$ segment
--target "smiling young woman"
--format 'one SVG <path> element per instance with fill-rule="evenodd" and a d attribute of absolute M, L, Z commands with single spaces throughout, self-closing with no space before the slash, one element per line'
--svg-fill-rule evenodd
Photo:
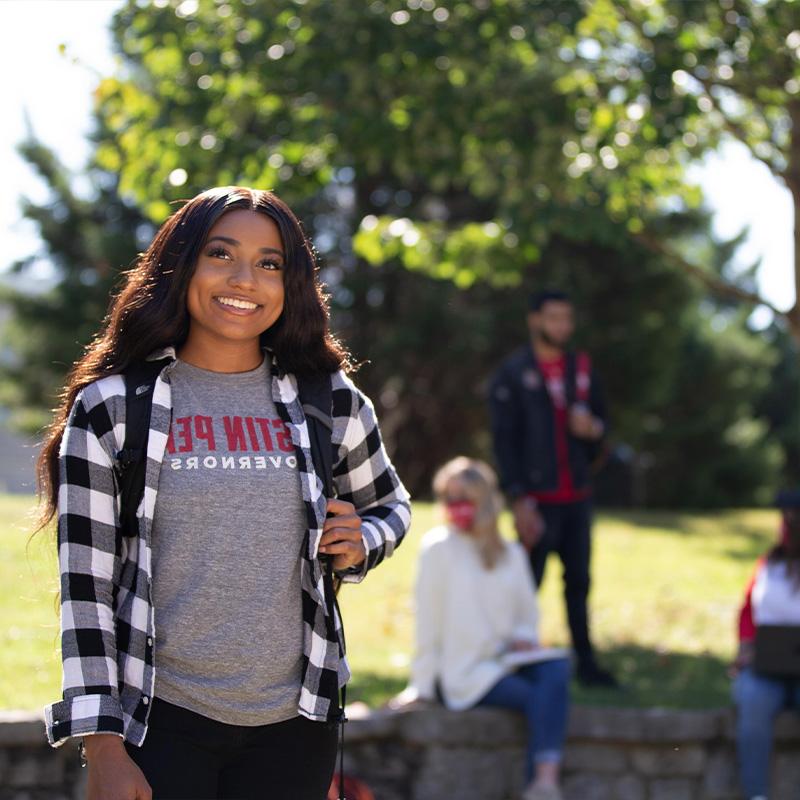
<path fill-rule="evenodd" d="M 239 372 L 255 368 L 263 358 L 259 336 L 274 324 L 283 311 L 285 293 L 283 277 L 285 261 L 281 236 L 276 224 L 264 215 L 244 208 L 224 214 L 212 228 L 198 260 L 187 291 L 187 308 L 190 318 L 189 334 L 179 356 L 190 363 L 219 372 Z"/>
<path fill-rule="evenodd" d="M 168 218 L 128 276 L 98 336 L 72 370 L 38 465 L 44 524 L 57 514 L 61 577 L 63 698 L 46 709 L 47 736 L 56 747 L 72 737 L 83 737 L 88 765 L 88 800 L 259 798 L 323 800 L 330 784 L 336 750 L 337 692 L 349 677 L 340 618 L 332 612 L 321 558 L 329 557 L 338 577 L 355 583 L 393 551 L 409 529 L 409 499 L 381 443 L 373 406 L 348 377 L 349 355 L 329 331 L 328 312 L 311 246 L 293 212 L 274 193 L 226 186 L 201 193 Z M 146 361 L 162 362 L 153 390 L 146 459 L 145 491 L 133 533 L 120 526 L 119 456 L 125 441 L 127 371 Z M 313 467 L 308 426 L 298 389 L 298 376 L 328 375 L 332 392 L 333 497 L 326 497 Z"/>

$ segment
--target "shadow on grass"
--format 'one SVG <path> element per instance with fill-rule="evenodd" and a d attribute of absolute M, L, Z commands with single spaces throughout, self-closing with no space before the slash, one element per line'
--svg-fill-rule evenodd
<path fill-rule="evenodd" d="M 603 666 L 611 670 L 622 686 L 619 690 L 586 689 L 573 681 L 572 700 L 577 704 L 643 708 L 656 707 L 692 709 L 706 709 L 730 706 L 730 679 L 727 672 L 730 663 L 710 654 L 691 654 L 660 651 L 633 644 L 627 644 L 604 649 L 598 656 Z"/>
<path fill-rule="evenodd" d="M 672 533 L 683 536 L 703 536 L 710 525 L 716 527 L 716 533 L 723 536 L 730 542 L 730 546 L 724 550 L 724 555 L 736 560 L 754 560 L 764 554 L 777 537 L 778 517 L 775 517 L 776 532 L 774 537 L 765 532 L 764 526 L 750 521 L 736 519 L 732 512 L 700 512 L 691 514 L 671 511 L 601 509 L 600 513 L 609 521 L 617 520 L 638 527 L 659 529 L 663 532 Z"/>
<path fill-rule="evenodd" d="M 681 709 L 706 709 L 730 706 L 730 680 L 727 674 L 728 663 L 712 655 L 661 652 L 631 644 L 604 649 L 598 656 L 603 666 L 611 669 L 622 685 L 619 690 L 585 689 L 574 680 L 571 689 L 572 703 L 582 705 L 640 708 L 658 707 Z M 361 701 L 374 708 L 382 705 L 406 686 L 406 677 L 388 673 L 356 671 L 348 688 L 348 702 Z"/>

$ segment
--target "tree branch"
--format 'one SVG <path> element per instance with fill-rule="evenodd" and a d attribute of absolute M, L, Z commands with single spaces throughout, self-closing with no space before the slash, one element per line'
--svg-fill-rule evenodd
<path fill-rule="evenodd" d="M 749 143 L 746 131 L 734 120 L 725 113 L 716 97 L 711 93 L 711 89 L 715 87 L 733 91 L 731 87 L 721 84 L 714 83 L 700 78 L 694 73 L 690 73 L 692 78 L 702 86 L 706 95 L 722 118 L 725 130 L 747 147 L 753 158 L 764 164 L 776 178 L 784 178 L 783 174 L 770 160 L 759 155 Z"/>
<path fill-rule="evenodd" d="M 661 240 L 647 233 L 634 234 L 634 239 L 648 249 L 665 257 L 683 271 L 698 280 L 716 295 L 730 299 L 742 301 L 754 305 L 762 305 L 770 309 L 776 316 L 790 320 L 795 308 L 788 311 L 781 311 L 770 302 L 757 293 L 749 291 L 726 281 L 697 265 L 690 262 L 674 250 L 665 245 Z"/>

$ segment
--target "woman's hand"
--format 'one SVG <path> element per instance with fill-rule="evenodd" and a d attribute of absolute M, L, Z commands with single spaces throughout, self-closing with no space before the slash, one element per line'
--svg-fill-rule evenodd
<path fill-rule="evenodd" d="M 728 670 L 728 674 L 731 679 L 735 678 L 741 671 L 741 670 L 751 666 L 755 657 L 755 648 L 754 641 L 744 641 L 740 643 L 736 658 Z"/>
<path fill-rule="evenodd" d="M 531 651 L 539 649 L 539 645 L 536 641 L 524 639 L 513 639 L 508 646 L 508 651 L 513 652 L 518 652 Z"/>
<path fill-rule="evenodd" d="M 88 779 L 87 800 L 152 800 L 152 790 L 144 775 L 128 754 L 121 738 L 113 734 L 95 734 L 85 738 L 85 750 L 88 767 Z"/>
<path fill-rule="evenodd" d="M 391 710 L 398 711 L 413 708 L 423 707 L 431 704 L 431 701 L 420 697 L 418 690 L 414 687 L 408 687 L 392 698 L 385 705 Z"/>
<path fill-rule="evenodd" d="M 329 499 L 327 507 L 328 514 L 335 515 L 326 519 L 323 528 L 323 534 L 320 540 L 320 553 L 334 556 L 333 567 L 337 570 L 342 570 L 352 566 L 358 566 L 363 563 L 366 557 L 366 551 L 363 543 L 361 531 L 361 517 L 357 514 L 353 504 L 339 499 Z"/>

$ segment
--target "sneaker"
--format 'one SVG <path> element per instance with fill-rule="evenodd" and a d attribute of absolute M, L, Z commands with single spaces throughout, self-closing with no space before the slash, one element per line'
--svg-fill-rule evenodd
<path fill-rule="evenodd" d="M 619 688 L 619 683 L 612 673 L 594 664 L 587 665 L 579 665 L 576 676 L 579 683 L 585 687 L 590 688 L 605 688 L 614 689 Z"/>

